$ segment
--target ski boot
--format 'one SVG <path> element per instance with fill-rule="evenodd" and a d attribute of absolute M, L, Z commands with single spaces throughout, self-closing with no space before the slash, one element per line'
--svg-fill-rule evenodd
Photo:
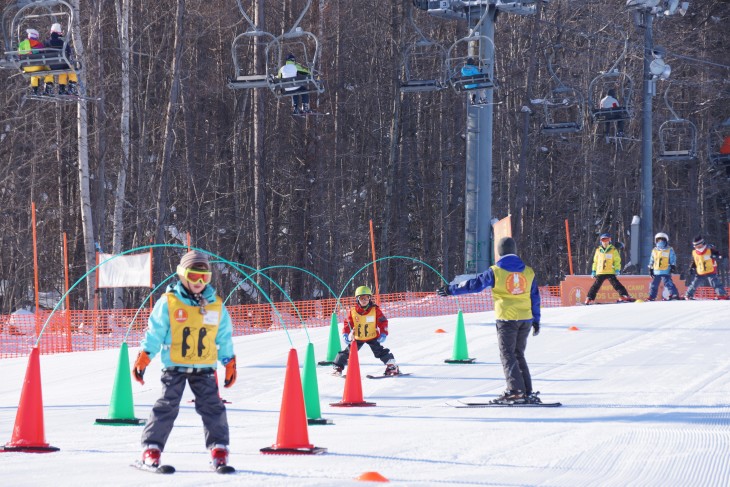
<path fill-rule="evenodd" d="M 538 397 L 540 393 L 539 391 L 531 391 L 525 393 L 525 402 L 531 404 L 541 404 L 542 402 L 540 398 Z"/>
<path fill-rule="evenodd" d="M 69 81 L 67 89 L 67 94 L 73 96 L 79 96 L 78 87 L 77 88 L 77 83 L 72 81 Z"/>
<path fill-rule="evenodd" d="M 292 109 L 292 114 L 295 115 L 299 115 L 301 113 L 297 105 L 294 105 Z"/>
<path fill-rule="evenodd" d="M 590 305 L 594 303 L 594 300 L 589 298 L 587 298 L 584 303 L 584 305 Z"/>
<path fill-rule="evenodd" d="M 52 83 L 46 83 L 45 86 L 43 93 L 44 96 L 54 96 L 54 84 Z"/>
<path fill-rule="evenodd" d="M 497 404 L 522 404 L 526 403 L 525 395 L 522 391 L 518 390 L 507 390 L 500 396 L 492 401 L 490 402 Z"/>
<path fill-rule="evenodd" d="M 161 451 L 158 445 L 150 444 L 143 450 L 142 460 L 142 464 L 146 466 L 152 467 L 156 468 L 160 466 Z"/>
<path fill-rule="evenodd" d="M 623 295 L 625 296 L 620 296 L 620 301 L 623 302 L 634 302 L 637 300 L 627 295 Z"/>
<path fill-rule="evenodd" d="M 312 111 L 309 105 L 309 103 L 305 103 L 303 104 L 302 113 L 304 114 L 308 114 L 312 113 Z"/>
<path fill-rule="evenodd" d="M 228 450 L 227 446 L 220 444 L 216 444 L 211 450 L 211 462 L 213 469 L 218 469 L 219 467 L 223 467 L 227 466 L 228 462 Z"/>
<path fill-rule="evenodd" d="M 58 91 L 58 95 L 60 96 L 64 96 L 69 94 L 66 88 L 66 85 L 59 85 Z"/>
<path fill-rule="evenodd" d="M 343 375 L 342 373 L 344 369 L 342 366 L 335 365 L 333 366 L 332 375 L 335 376 L 340 377 Z"/>
<path fill-rule="evenodd" d="M 386 365 L 386 369 L 385 370 L 384 375 L 388 376 L 392 376 L 399 375 L 399 369 L 397 365 L 395 364 L 394 360 L 390 359 Z"/>

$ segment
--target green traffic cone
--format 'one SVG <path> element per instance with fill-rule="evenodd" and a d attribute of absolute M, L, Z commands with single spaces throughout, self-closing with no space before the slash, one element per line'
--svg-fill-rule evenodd
<path fill-rule="evenodd" d="M 325 361 L 318 362 L 318 365 L 325 366 L 334 364 L 334 359 L 341 349 L 341 344 L 339 334 L 337 317 L 335 312 L 333 312 L 331 318 L 330 332 L 328 346 L 327 356 Z"/>
<path fill-rule="evenodd" d="M 106 425 L 140 425 L 146 422 L 142 419 L 138 419 L 134 417 L 134 409 L 132 393 L 131 375 L 127 343 L 123 341 L 120 351 L 116 376 L 115 378 L 108 418 L 97 418 L 95 424 Z"/>
<path fill-rule="evenodd" d="M 446 359 L 445 363 L 455 363 L 459 364 L 470 363 L 474 363 L 475 358 L 469 358 L 465 330 L 463 315 L 460 309 L 457 316 L 457 324 L 455 333 L 455 337 L 452 355 L 452 359 Z"/>
<path fill-rule="evenodd" d="M 320 400 L 319 396 L 313 345 L 310 341 L 307 346 L 306 355 L 302 377 L 302 384 L 304 396 L 305 407 L 308 420 L 308 424 L 312 425 L 317 424 L 333 424 L 332 420 L 329 420 L 321 418 Z"/>

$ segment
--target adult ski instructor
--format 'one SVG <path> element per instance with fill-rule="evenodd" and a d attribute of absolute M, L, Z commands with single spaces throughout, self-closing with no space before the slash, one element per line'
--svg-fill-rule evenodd
<path fill-rule="evenodd" d="M 511 237 L 504 237 L 497 244 L 497 252 L 500 257 L 497 263 L 472 279 L 438 289 L 436 293 L 442 296 L 476 293 L 491 287 L 495 310 L 499 351 L 507 385 L 507 389 L 502 396 L 491 402 L 495 404 L 537 404 L 541 402 L 533 390 L 530 372 L 524 355 L 530 329 L 534 330 L 532 335 L 538 335 L 540 331 L 540 298 L 534 271 L 516 255 L 516 243 Z"/>

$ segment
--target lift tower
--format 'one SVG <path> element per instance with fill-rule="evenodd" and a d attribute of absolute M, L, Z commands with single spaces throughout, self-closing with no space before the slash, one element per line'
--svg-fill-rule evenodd
<path fill-rule="evenodd" d="M 493 125 L 493 82 L 490 87 L 482 89 L 483 102 L 477 104 L 467 103 L 466 138 L 465 229 L 464 272 L 468 274 L 484 271 L 491 263 L 491 204 Z M 494 27 L 497 12 L 531 15 L 536 12 L 535 0 L 518 1 L 486 0 L 412 0 L 417 9 L 426 11 L 432 16 L 453 20 L 465 21 L 469 23 L 469 35 L 474 41 L 470 42 L 469 54 L 479 60 L 488 60 L 491 56 L 491 61 L 483 64 L 484 73 L 490 80 L 494 80 Z M 448 72 L 448 76 L 459 77 L 459 72 Z M 457 91 L 461 91 L 453 84 Z"/>

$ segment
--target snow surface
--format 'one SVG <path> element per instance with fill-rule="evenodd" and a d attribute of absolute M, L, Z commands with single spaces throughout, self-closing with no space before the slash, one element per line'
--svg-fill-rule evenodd
<path fill-rule="evenodd" d="M 233 476 L 219 476 L 209 471 L 201 423 L 192 405 L 185 401 L 162 458 L 179 469 L 168 477 L 135 470 L 128 465 L 140 455 L 140 426 L 115 427 L 94 425 L 94 419 L 107 417 L 119 350 L 40 356 L 46 441 L 61 451 L 47 454 L 0 453 L 0 484 L 4 486 L 204 486 L 208 485 L 337 486 L 374 485 L 353 479 L 365 472 L 377 471 L 396 486 L 456 485 L 461 486 L 730 486 L 730 302 L 695 301 L 642 303 L 543 309 L 542 334 L 529 340 L 527 354 L 535 384 L 544 401 L 562 401 L 561 408 L 514 408 L 458 409 L 448 405 L 464 398 L 490 399 L 505 388 L 497 351 L 493 312 L 465 314 L 469 353 L 478 360 L 474 365 L 448 365 L 443 360 L 451 357 L 456 317 L 391 319 L 389 345 L 408 377 L 374 381 L 363 376 L 384 369 L 365 346 L 360 354 L 364 399 L 378 404 L 369 408 L 335 408 L 328 405 L 342 399 L 345 380 L 330 376 L 328 367 L 317 368 L 322 417 L 335 421 L 333 425 L 308 426 L 309 441 L 329 452 L 315 456 L 262 455 L 258 450 L 276 441 L 287 356 L 291 347 L 284 331 L 236 338 L 239 378 L 233 389 L 223 389 L 231 431 L 231 462 L 239 471 Z M 0 442 L 10 441 L 28 360 L 24 358 L 0 360 Z M 133 383 L 136 417 L 146 418 L 160 391 L 158 357 L 147 371 L 145 386 Z M 325 359 L 329 328 L 309 329 L 318 360 Z M 307 340 L 303 330 L 292 330 L 291 337 L 303 365 Z M 130 361 L 138 350 L 130 348 Z"/>

